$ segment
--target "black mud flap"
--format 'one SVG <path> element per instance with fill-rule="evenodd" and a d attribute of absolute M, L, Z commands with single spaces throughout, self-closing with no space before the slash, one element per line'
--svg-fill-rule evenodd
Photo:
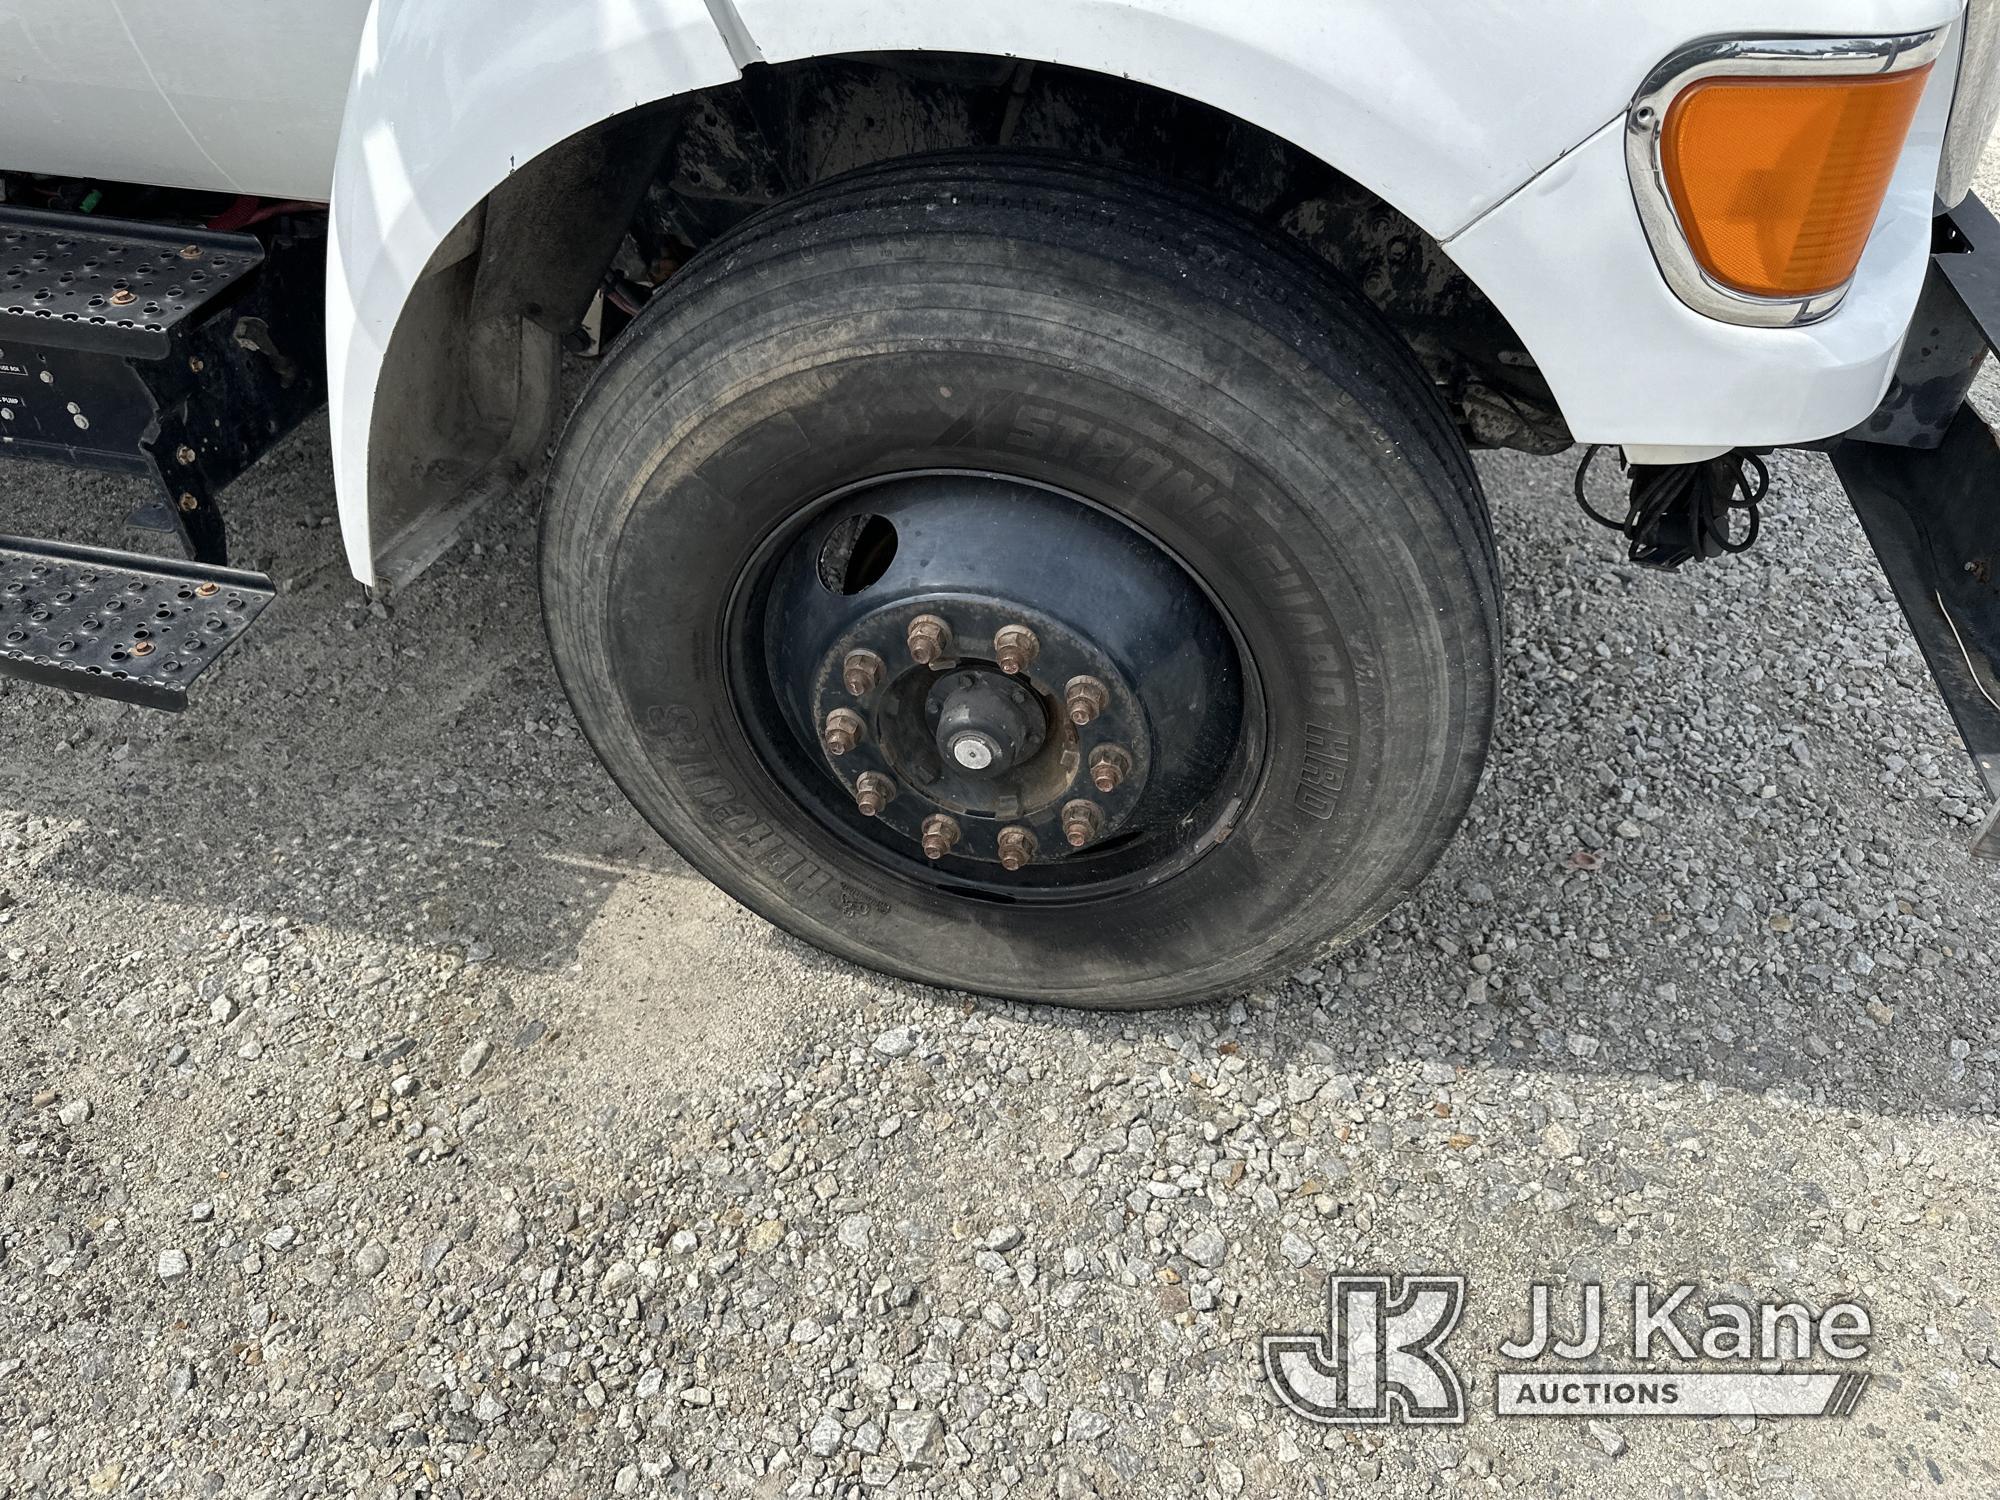
<path fill-rule="evenodd" d="M 1961 406 L 1937 448 L 1921 449 L 1848 441 L 1833 450 L 1834 465 L 1918 642 L 1991 802 L 1997 804 L 1974 841 L 1973 853 L 2000 860 L 2000 668 L 2000 441 L 1969 405 Z"/>

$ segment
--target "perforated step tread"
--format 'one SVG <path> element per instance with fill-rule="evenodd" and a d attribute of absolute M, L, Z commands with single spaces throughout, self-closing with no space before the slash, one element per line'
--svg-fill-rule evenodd
<path fill-rule="evenodd" d="M 270 579 L 262 574 L 109 550 L 0 536 L 0 674 L 172 711 L 184 708 L 190 683 L 249 627 L 276 592 Z"/>
<path fill-rule="evenodd" d="M 126 355 L 164 356 L 172 327 L 214 300 L 261 263 L 264 251 L 256 237 L 0 205 L 0 348 L 11 339 L 55 347 L 106 349 Z"/>

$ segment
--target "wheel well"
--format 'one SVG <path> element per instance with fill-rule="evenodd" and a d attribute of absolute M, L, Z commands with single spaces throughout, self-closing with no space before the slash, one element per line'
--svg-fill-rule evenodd
<path fill-rule="evenodd" d="M 398 582 L 435 557 L 472 498 L 527 468 L 545 445 L 556 410 L 556 342 L 576 330 L 602 288 L 610 291 L 609 332 L 620 324 L 616 304 L 641 299 L 692 255 L 759 210 L 830 177 L 897 157 L 978 146 L 1043 149 L 1131 168 L 1212 195 L 1304 247 L 1361 291 L 1410 344 L 1471 445 L 1555 452 L 1571 440 L 1547 386 L 1504 318 L 1428 233 L 1383 199 L 1284 139 L 1199 102 L 1122 77 L 1003 57 L 929 52 L 853 55 L 747 67 L 737 80 L 611 117 L 519 168 L 445 239 L 405 307 L 385 363 L 370 448 L 371 507 L 379 573 Z"/>
<path fill-rule="evenodd" d="M 1199 102 L 1131 80 L 1061 66 L 973 55 L 924 53 L 853 56 L 749 68 L 739 82 L 692 96 L 634 227 L 638 248 L 655 256 L 698 248 L 758 209 L 825 178 L 901 155 L 985 145 L 1051 150 L 1094 161 L 1116 162 L 1227 201 L 1248 217 L 1295 240 L 1360 289 L 1408 340 L 1475 445 L 1559 448 L 1570 441 L 1552 399 L 1504 318 L 1424 230 L 1379 197 L 1279 136 Z"/>

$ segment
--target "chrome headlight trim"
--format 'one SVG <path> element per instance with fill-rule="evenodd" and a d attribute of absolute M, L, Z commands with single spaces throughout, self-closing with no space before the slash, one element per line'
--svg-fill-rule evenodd
<path fill-rule="evenodd" d="M 1921 32 L 1866 38 L 1785 37 L 1777 38 L 1711 38 L 1691 44 L 1668 57 L 1649 74 L 1627 110 L 1625 140 L 1627 163 L 1635 201 L 1651 250 L 1670 288 L 1690 308 L 1721 321 L 1756 327 L 1793 327 L 1828 317 L 1842 302 L 1851 282 L 1808 298 L 1768 298 L 1733 290 L 1709 276 L 1696 259 L 1667 187 L 1660 150 L 1667 112 L 1683 90 L 1701 80 L 1726 76 L 1769 78 L 1893 74 L 1933 63 L 1944 49 L 1946 27 Z"/>

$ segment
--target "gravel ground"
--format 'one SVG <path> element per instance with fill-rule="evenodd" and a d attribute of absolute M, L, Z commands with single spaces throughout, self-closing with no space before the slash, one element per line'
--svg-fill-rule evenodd
<path fill-rule="evenodd" d="M 1763 544 L 1684 578 L 1636 574 L 1566 500 L 1571 460 L 1484 460 L 1511 590 L 1503 719 L 1465 835 L 1413 901 L 1363 943 L 1233 1004 L 1118 1019 L 1020 1007 L 878 979 L 806 949 L 730 904 L 657 843 L 597 768 L 563 703 L 541 640 L 525 501 L 385 609 L 361 598 L 338 557 L 323 425 L 310 426 L 232 494 L 241 559 L 282 579 L 281 600 L 178 717 L 0 686 L 0 1061 L 9 1152 L 0 1188 L 0 1495 L 1208 1495 L 1989 1495 L 2000 1489 L 2000 1284 L 1993 872 L 1968 861 L 1974 783 L 1882 579 L 1823 461 L 1781 455 Z M 1844 1422 L 1496 1420 L 1493 1360 L 1533 1280 L 1695 1281 L 1718 1295 L 1867 1303 L 1876 1328 L 1860 1410 Z M 1329 1269 L 1464 1272 L 1472 1307 L 1451 1345 L 1476 1397 L 1461 1429 L 1324 1430 L 1279 1408 L 1257 1371 L 1256 1335 L 1318 1325 Z M 19 465 L 4 472 L 9 530 L 87 538 L 111 535 L 131 486 Z"/>

